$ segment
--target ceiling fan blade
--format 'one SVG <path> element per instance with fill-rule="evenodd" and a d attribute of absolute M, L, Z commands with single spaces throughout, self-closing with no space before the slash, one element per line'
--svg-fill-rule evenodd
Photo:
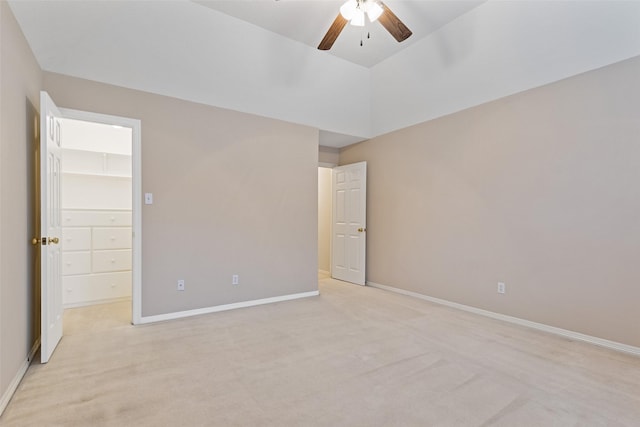
<path fill-rule="evenodd" d="M 378 20 L 384 27 L 398 42 L 402 42 L 412 35 L 411 31 L 384 3 L 380 2 L 380 3 L 383 8 L 383 12 L 378 19 Z"/>
<path fill-rule="evenodd" d="M 331 26 L 322 40 L 318 46 L 318 50 L 329 50 L 332 46 L 340 34 L 344 27 L 348 21 L 339 13 L 338 14 Z"/>

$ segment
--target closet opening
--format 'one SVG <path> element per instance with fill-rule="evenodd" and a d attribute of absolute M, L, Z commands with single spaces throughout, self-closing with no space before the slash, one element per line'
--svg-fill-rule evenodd
<path fill-rule="evenodd" d="M 134 166 L 132 161 L 134 128 L 120 125 L 82 120 L 66 112 L 63 120 L 61 196 L 62 216 L 62 276 L 65 335 L 85 331 L 95 331 L 122 323 L 124 325 L 133 323 L 135 319 L 132 301 L 134 277 L 133 246 L 134 242 L 133 193 L 133 174 Z"/>

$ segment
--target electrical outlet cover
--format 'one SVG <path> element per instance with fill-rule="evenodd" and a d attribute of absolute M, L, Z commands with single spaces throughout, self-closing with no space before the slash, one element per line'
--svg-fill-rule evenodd
<path fill-rule="evenodd" d="M 497 292 L 503 294 L 504 294 L 506 290 L 505 283 L 501 282 L 498 282 Z"/>

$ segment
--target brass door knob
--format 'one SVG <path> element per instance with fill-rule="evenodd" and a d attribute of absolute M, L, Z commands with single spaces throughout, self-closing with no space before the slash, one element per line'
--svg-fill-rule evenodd
<path fill-rule="evenodd" d="M 59 239 L 58 237 L 54 237 L 52 238 L 48 238 L 48 243 L 50 244 L 54 243 L 52 244 L 57 244 L 59 243 Z"/>
<path fill-rule="evenodd" d="M 40 243 L 41 239 L 36 237 L 34 237 L 31 242 L 33 246 L 34 245 L 38 245 Z"/>
<path fill-rule="evenodd" d="M 360 228 L 359 227 L 358 232 L 366 232 L 366 228 Z"/>

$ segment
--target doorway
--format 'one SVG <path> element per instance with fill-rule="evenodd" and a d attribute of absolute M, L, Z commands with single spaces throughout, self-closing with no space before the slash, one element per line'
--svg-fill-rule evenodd
<path fill-rule="evenodd" d="M 89 328 L 93 331 L 112 326 L 114 322 L 139 323 L 141 310 L 140 273 L 141 246 L 140 189 L 141 184 L 140 163 L 140 121 L 118 117 L 61 108 L 63 136 L 61 140 L 63 153 L 61 188 L 62 226 L 62 265 L 63 303 L 65 310 L 65 328 L 70 327 L 65 333 L 71 334 L 80 329 Z"/>
<path fill-rule="evenodd" d="M 86 326 L 93 330 L 100 329 L 99 322 L 131 322 L 132 262 L 132 128 L 66 118 L 61 118 L 61 125 L 65 136 L 61 138 L 62 158 L 61 196 L 62 220 L 62 270 L 63 304 L 65 311 L 65 332 L 72 335 L 79 328 Z M 82 322 L 70 322 L 78 313 L 82 313 Z M 98 305 L 91 310 L 68 310 Z"/>
<path fill-rule="evenodd" d="M 319 279 L 330 277 L 336 279 L 364 286 L 366 282 L 365 278 L 366 268 L 366 183 L 367 165 L 365 161 L 356 163 L 328 168 L 321 164 L 318 171 L 318 273 Z"/>
<path fill-rule="evenodd" d="M 36 205 L 37 234 L 32 240 L 32 244 L 38 246 L 40 294 L 40 363 L 48 362 L 63 335 L 64 294 L 63 289 L 63 276 L 76 276 L 110 272 L 106 266 L 119 267 L 128 266 L 130 271 L 130 323 L 139 324 L 141 319 L 141 142 L 140 120 L 58 108 L 47 92 L 41 90 L 40 97 L 39 146 L 35 149 L 37 182 L 35 188 L 36 198 L 40 201 Z M 129 192 L 131 201 L 128 218 L 123 212 L 97 212 L 96 206 L 83 207 L 79 206 L 63 206 L 62 182 L 65 176 L 72 180 L 72 176 L 106 177 L 110 172 L 108 153 L 102 152 L 102 169 L 88 167 L 98 165 L 96 150 L 78 150 L 64 132 L 62 124 L 65 119 L 130 129 L 128 166 L 123 166 L 126 162 L 110 161 L 126 170 L 130 176 Z M 94 247 L 93 240 L 107 246 L 117 239 L 119 245 L 126 240 L 130 248 L 110 255 L 95 252 L 105 247 Z M 85 191 L 78 194 L 70 194 L 67 201 L 74 200 L 100 202 L 100 192 Z M 63 170 L 62 152 L 64 140 L 69 140 L 65 148 L 78 151 L 71 155 L 69 168 Z M 128 237 L 125 229 L 117 234 L 102 230 L 95 232 L 94 228 L 125 226 L 130 224 Z M 80 294 L 92 292 L 95 284 L 104 278 L 93 280 L 90 276 Z M 67 257 L 62 254 L 64 228 L 67 228 Z M 68 289 L 74 290 L 79 281 L 75 279 L 67 283 Z M 110 286 L 112 280 L 105 280 Z M 93 221 L 99 221 L 95 227 Z"/>
<path fill-rule="evenodd" d="M 363 161 L 333 168 L 332 173 L 332 197 L 331 250 L 331 277 L 340 280 L 364 286 L 366 282 L 366 201 L 366 177 L 367 163 Z"/>

